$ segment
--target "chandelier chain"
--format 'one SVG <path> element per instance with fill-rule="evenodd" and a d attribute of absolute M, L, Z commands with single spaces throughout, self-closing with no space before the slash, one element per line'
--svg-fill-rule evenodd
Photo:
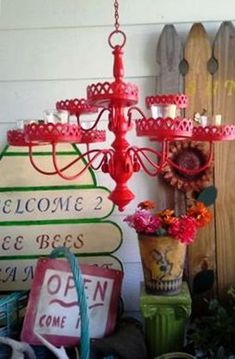
<path fill-rule="evenodd" d="M 114 12 L 115 20 L 115 29 L 118 33 L 120 25 L 119 20 L 119 7 L 118 0 L 115 0 L 114 3 L 115 14 Z"/>

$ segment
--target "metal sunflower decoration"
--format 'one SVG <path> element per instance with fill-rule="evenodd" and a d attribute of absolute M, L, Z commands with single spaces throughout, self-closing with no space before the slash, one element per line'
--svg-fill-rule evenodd
<path fill-rule="evenodd" d="M 171 164 L 165 167 L 163 174 L 163 179 L 167 182 L 172 186 L 184 192 L 193 191 L 199 192 L 209 184 L 207 183 L 211 180 L 212 172 L 212 166 L 206 168 L 199 173 L 192 174 L 188 175 L 187 170 L 196 170 L 203 167 L 207 163 L 208 153 L 207 147 L 203 144 L 198 142 L 189 141 L 185 142 L 178 141 L 171 144 L 169 151 L 169 157 L 171 160 Z M 185 170 L 181 170 L 181 168 Z"/>

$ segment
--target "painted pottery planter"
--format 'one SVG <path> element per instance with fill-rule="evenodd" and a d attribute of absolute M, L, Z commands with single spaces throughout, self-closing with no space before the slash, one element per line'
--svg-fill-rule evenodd
<path fill-rule="evenodd" d="M 186 249 L 186 245 L 181 243 L 177 240 L 169 236 L 161 236 L 138 234 L 138 239 L 143 270 L 146 292 L 152 294 L 167 295 L 178 294 L 181 289 L 184 264 Z"/>

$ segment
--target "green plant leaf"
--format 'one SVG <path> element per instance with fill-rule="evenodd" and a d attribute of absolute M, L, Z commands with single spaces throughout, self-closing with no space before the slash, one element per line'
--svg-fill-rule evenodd
<path fill-rule="evenodd" d="M 225 359 L 226 358 L 225 353 L 224 347 L 222 346 L 220 347 L 219 348 L 216 354 L 216 358 L 214 359 Z"/>
<path fill-rule="evenodd" d="M 198 195 L 197 200 L 198 201 L 202 202 L 207 206 L 209 206 L 215 203 L 217 196 L 217 192 L 218 192 L 215 186 L 210 186 L 206 188 Z"/>
<path fill-rule="evenodd" d="M 196 274 L 193 281 L 193 294 L 200 294 L 209 290 L 212 289 L 214 282 L 214 271 L 212 270 L 205 270 Z"/>
<path fill-rule="evenodd" d="M 157 233 L 157 236 L 163 236 L 167 234 L 167 231 L 163 228 L 159 228 L 156 233 Z"/>

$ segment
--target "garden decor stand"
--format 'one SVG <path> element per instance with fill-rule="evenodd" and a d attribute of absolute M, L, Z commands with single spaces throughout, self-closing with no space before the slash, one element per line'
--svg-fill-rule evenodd
<path fill-rule="evenodd" d="M 183 282 L 182 289 L 178 295 L 167 296 L 147 294 L 143 284 L 141 288 L 140 303 L 141 312 L 144 319 L 146 340 L 149 351 L 149 357 L 152 359 L 159 355 L 177 350 L 181 350 L 183 346 L 185 324 L 191 313 L 191 298 L 188 287 L 186 282 Z"/>

